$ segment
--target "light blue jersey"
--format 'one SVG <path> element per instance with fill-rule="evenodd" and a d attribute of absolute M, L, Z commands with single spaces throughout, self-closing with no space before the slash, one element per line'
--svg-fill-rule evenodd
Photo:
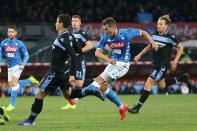
<path fill-rule="evenodd" d="M 2 64 L 2 56 L 5 56 L 6 60 L 7 60 L 8 68 L 12 67 L 16 65 L 21 65 L 25 66 L 26 65 L 29 58 L 29 56 L 26 48 L 23 42 L 15 38 L 11 40 L 8 38 L 6 39 L 5 39 L 1 42 L 0 49 L 0 64 Z M 21 54 L 22 54 L 24 58 L 23 57 L 23 62 L 21 59 Z"/>
<path fill-rule="evenodd" d="M 105 34 L 101 37 L 100 42 L 98 44 L 97 48 L 104 49 L 106 45 L 107 44 L 112 50 L 112 59 L 117 60 L 115 61 L 120 61 L 129 62 L 131 58 L 130 49 L 130 45 L 131 39 L 137 36 L 140 36 L 141 34 L 141 33 L 140 29 L 130 28 L 126 29 L 120 29 L 118 30 L 118 34 L 116 36 L 112 36 Z"/>

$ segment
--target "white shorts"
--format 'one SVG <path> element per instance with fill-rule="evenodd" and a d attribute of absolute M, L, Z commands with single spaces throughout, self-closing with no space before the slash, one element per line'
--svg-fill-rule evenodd
<path fill-rule="evenodd" d="M 8 68 L 8 81 L 12 81 L 13 77 L 21 78 L 20 77 L 20 76 L 22 72 L 22 70 L 18 68 L 21 66 L 18 65 L 16 65 L 10 68 Z"/>
<path fill-rule="evenodd" d="M 116 61 L 116 64 L 115 65 L 109 64 L 108 64 L 103 73 L 102 72 L 100 76 L 107 82 L 111 81 L 112 79 L 115 80 L 122 77 L 123 76 L 128 72 L 130 66 L 129 62 L 126 62 Z"/>

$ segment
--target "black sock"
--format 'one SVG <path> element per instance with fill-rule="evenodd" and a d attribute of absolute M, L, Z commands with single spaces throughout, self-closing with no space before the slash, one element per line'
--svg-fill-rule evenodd
<path fill-rule="evenodd" d="M 91 84 L 94 80 L 95 79 L 92 78 L 84 80 L 83 87 L 85 87 Z"/>
<path fill-rule="evenodd" d="M 43 100 L 42 100 L 35 98 L 33 105 L 32 103 L 31 114 L 28 119 L 34 121 L 38 115 L 42 110 L 43 104 Z"/>
<path fill-rule="evenodd" d="M 178 81 L 176 77 L 171 78 L 165 79 L 166 87 L 171 86 L 169 85 L 177 84 Z"/>
<path fill-rule="evenodd" d="M 70 99 L 79 98 L 85 97 L 84 96 L 83 94 L 82 96 L 81 90 L 83 89 L 78 89 L 74 90 L 71 94 Z"/>
<path fill-rule="evenodd" d="M 144 103 L 147 99 L 150 93 L 150 91 L 144 90 L 143 91 L 140 98 L 138 104 L 137 102 L 136 108 L 138 108 L 139 109 Z"/>

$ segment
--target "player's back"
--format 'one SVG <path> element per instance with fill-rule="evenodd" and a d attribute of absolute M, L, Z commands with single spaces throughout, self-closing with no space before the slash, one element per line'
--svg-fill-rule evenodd
<path fill-rule="evenodd" d="M 69 60 L 69 49 L 67 47 L 69 46 L 70 47 L 72 46 L 75 41 L 76 43 L 74 36 L 70 33 L 67 31 L 60 33 L 55 40 L 52 45 L 52 53 L 51 66 L 52 70 L 53 70 L 61 75 L 63 75 L 65 70 L 65 62 Z"/>

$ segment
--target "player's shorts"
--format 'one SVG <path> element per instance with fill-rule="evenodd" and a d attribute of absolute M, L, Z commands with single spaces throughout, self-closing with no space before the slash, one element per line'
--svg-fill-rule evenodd
<path fill-rule="evenodd" d="M 15 65 L 15 66 L 8 68 L 8 81 L 12 81 L 13 77 L 21 78 L 20 77 L 20 76 L 22 72 L 22 70 L 18 68 L 21 67 L 19 65 Z"/>
<path fill-rule="evenodd" d="M 82 58 L 82 60 L 79 60 L 76 67 L 75 78 L 77 80 L 83 80 L 84 82 L 86 73 L 86 67 L 85 62 Z"/>
<path fill-rule="evenodd" d="M 151 71 L 150 77 L 157 82 L 158 82 L 165 77 L 167 71 L 167 67 L 163 66 L 159 67 L 160 66 L 153 66 L 152 70 Z"/>
<path fill-rule="evenodd" d="M 101 75 L 102 78 L 107 82 L 112 81 L 110 80 L 115 80 L 122 77 L 123 76 L 128 72 L 130 65 L 130 63 L 128 62 L 116 61 L 116 64 L 115 65 L 109 64 L 107 66 L 104 71 Z"/>
<path fill-rule="evenodd" d="M 68 77 L 66 77 L 62 75 L 58 75 L 55 71 L 51 70 L 49 70 L 49 71 L 42 80 L 40 86 L 41 91 L 46 93 L 49 94 L 53 93 L 58 87 L 63 91 L 66 91 L 70 86 L 68 81 Z"/>
<path fill-rule="evenodd" d="M 77 80 L 83 80 L 84 82 L 85 78 L 86 72 L 86 67 L 84 59 L 80 58 L 82 59 L 79 58 L 77 61 L 76 67 L 75 78 Z M 70 67 L 71 69 L 70 65 L 71 67 L 70 63 L 66 63 L 65 66 L 65 70 L 66 68 L 64 75 L 67 76 L 70 74 Z"/>

